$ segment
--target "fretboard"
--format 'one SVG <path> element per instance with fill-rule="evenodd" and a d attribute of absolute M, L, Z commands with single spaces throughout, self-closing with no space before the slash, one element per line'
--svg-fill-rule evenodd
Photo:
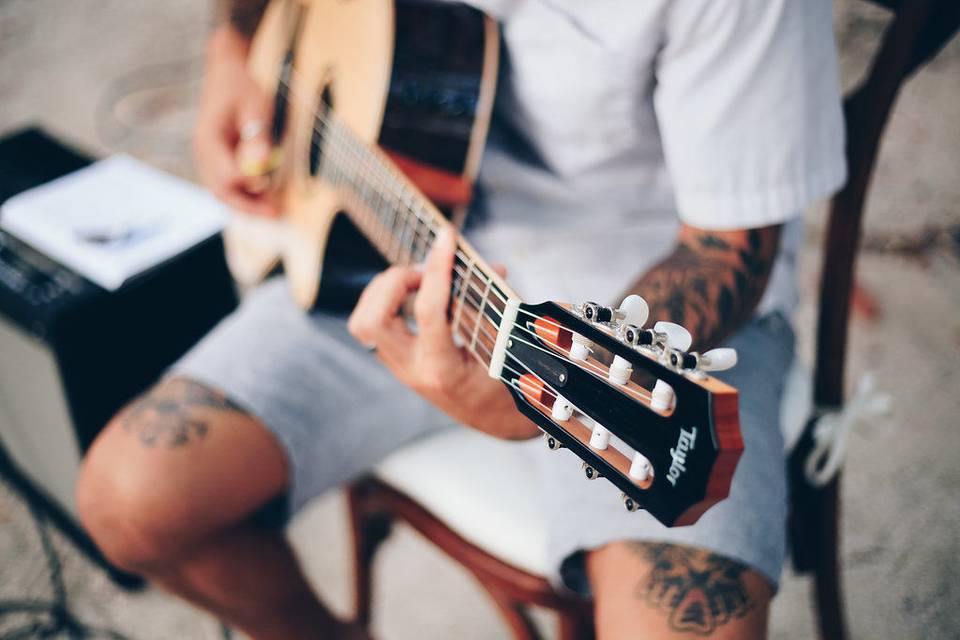
<path fill-rule="evenodd" d="M 417 264 L 426 258 L 442 224 L 447 224 L 442 215 L 383 153 L 372 149 L 360 141 L 335 117 L 328 115 L 318 119 L 324 130 L 320 169 L 321 177 L 339 189 L 347 203 L 347 216 L 390 264 Z M 488 365 L 508 293 L 499 285 L 492 269 L 463 241 L 459 241 L 452 279 L 450 316 L 453 329 L 461 344 L 484 364 Z"/>

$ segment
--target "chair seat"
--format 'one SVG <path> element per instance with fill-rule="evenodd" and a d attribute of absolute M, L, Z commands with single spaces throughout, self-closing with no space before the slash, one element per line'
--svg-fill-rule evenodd
<path fill-rule="evenodd" d="M 539 500 L 538 478 L 530 465 L 531 445 L 500 440 L 466 428 L 459 428 L 418 442 L 389 456 L 374 471 L 375 476 L 419 503 L 463 538 L 504 562 L 541 577 L 548 577 L 550 572 L 547 559 L 547 526 Z M 811 385 L 809 371 L 799 360 L 795 360 L 787 377 L 781 407 L 781 422 L 788 448 L 793 446 L 811 410 Z"/>
<path fill-rule="evenodd" d="M 464 427 L 422 440 L 389 456 L 374 471 L 375 476 L 419 503 L 463 538 L 504 562 L 538 576 L 546 577 L 549 572 L 547 557 L 547 526 L 540 507 L 536 473 L 530 466 L 528 445 L 496 439 Z"/>

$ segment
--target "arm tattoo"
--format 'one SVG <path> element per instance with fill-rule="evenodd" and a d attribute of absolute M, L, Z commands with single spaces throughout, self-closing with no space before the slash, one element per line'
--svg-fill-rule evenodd
<path fill-rule="evenodd" d="M 246 415 L 245 411 L 223 394 L 197 383 L 181 378 L 175 378 L 161 384 L 132 403 L 121 415 L 120 419 L 123 429 L 137 436 L 145 447 L 151 448 L 159 445 L 168 448 L 176 448 L 202 440 L 209 431 L 211 412 L 222 412 Z"/>
<path fill-rule="evenodd" d="M 221 21 L 227 21 L 241 34 L 248 38 L 252 37 L 265 10 L 268 0 L 218 0 L 218 11 Z"/>
<path fill-rule="evenodd" d="M 742 326 L 750 318 L 766 287 L 777 251 L 780 226 L 734 232 L 713 232 L 684 226 L 675 250 L 639 280 L 632 289 L 644 296 L 650 306 L 652 320 L 667 320 L 681 324 L 694 335 L 694 348 L 701 349 L 713 346 Z"/>
<path fill-rule="evenodd" d="M 744 617 L 753 607 L 743 580 L 744 566 L 723 557 L 701 550 L 671 544 L 630 542 L 629 548 L 652 566 L 649 575 L 639 582 L 635 590 L 636 597 L 645 601 L 650 607 L 668 612 L 668 624 L 674 631 L 706 636 L 713 634 L 718 628 L 731 620 Z"/>

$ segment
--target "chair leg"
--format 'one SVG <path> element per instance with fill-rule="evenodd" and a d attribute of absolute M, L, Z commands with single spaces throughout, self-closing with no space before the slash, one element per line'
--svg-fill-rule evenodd
<path fill-rule="evenodd" d="M 362 483 L 349 487 L 347 491 L 349 515 L 353 542 L 353 562 L 355 619 L 364 629 L 368 628 L 371 621 L 373 574 L 373 559 L 380 544 L 389 536 L 391 523 L 388 515 L 383 513 L 371 513 L 367 508 L 364 501 L 364 492 Z"/>
<path fill-rule="evenodd" d="M 558 640 L 593 640 L 595 636 L 594 621 L 592 616 L 583 614 L 578 612 L 558 612 L 558 619 L 559 627 Z"/>
<path fill-rule="evenodd" d="M 841 581 L 841 573 L 838 554 L 839 540 L 839 473 L 821 492 L 818 502 L 818 538 L 816 563 L 814 569 L 814 586 L 816 597 L 820 637 L 825 640 L 844 640 L 848 637 L 844 611 Z"/>
<path fill-rule="evenodd" d="M 510 629 L 515 640 L 541 640 L 541 636 L 521 603 L 510 600 L 484 585 Z"/>

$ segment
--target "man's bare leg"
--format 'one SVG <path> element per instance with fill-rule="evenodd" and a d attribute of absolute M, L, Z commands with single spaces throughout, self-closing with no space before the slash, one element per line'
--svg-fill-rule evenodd
<path fill-rule="evenodd" d="M 608 545 L 590 553 L 587 558 L 587 569 L 596 604 L 596 627 L 598 640 L 701 638 L 706 637 L 728 640 L 749 640 L 765 638 L 769 605 L 773 592 L 769 583 L 757 573 L 734 561 L 701 549 L 661 543 L 622 542 Z"/>
<path fill-rule="evenodd" d="M 222 394 L 188 380 L 174 379 L 164 382 L 124 410 L 100 435 L 86 458 L 78 486 L 78 506 L 85 526 L 108 558 L 122 568 L 140 573 L 257 640 L 355 637 L 355 630 L 334 618 L 311 591 L 290 548 L 281 533 L 256 526 L 250 516 L 286 489 L 289 480 L 285 456 L 272 433 Z"/>

